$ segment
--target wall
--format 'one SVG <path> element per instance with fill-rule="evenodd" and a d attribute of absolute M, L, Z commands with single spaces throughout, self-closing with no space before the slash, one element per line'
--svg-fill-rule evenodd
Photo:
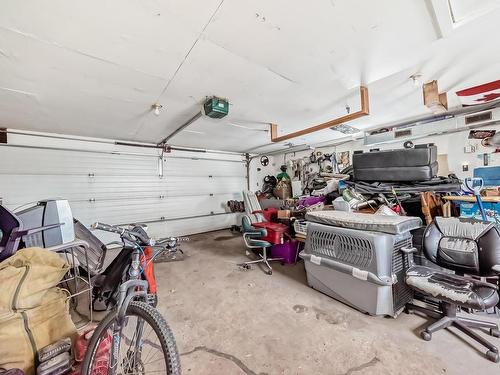
<path fill-rule="evenodd" d="M 414 144 L 434 143 L 437 146 L 439 155 L 447 155 L 448 161 L 448 166 L 450 173 L 454 173 L 461 179 L 472 176 L 473 168 L 483 166 L 483 153 L 489 153 L 489 166 L 500 166 L 500 153 L 492 153 L 495 148 L 488 148 L 481 146 L 480 140 L 468 140 L 469 130 L 466 131 L 441 135 L 436 135 L 418 139 L 413 141 Z M 260 164 L 257 158 L 251 168 L 251 181 L 253 189 L 258 190 L 262 183 L 262 179 L 265 175 L 272 174 L 276 175 L 279 171 L 279 167 L 287 161 L 300 158 L 311 154 L 312 150 L 304 151 L 286 154 L 280 154 L 270 158 L 272 161 L 267 168 L 261 167 L 262 171 L 258 172 L 256 169 Z M 367 151 L 374 148 L 385 149 L 391 149 L 402 148 L 402 142 L 398 142 L 378 145 L 367 146 L 363 145 L 362 139 L 335 146 L 317 148 L 324 153 L 328 153 L 346 151 L 350 151 L 352 161 L 352 155 L 353 151 L 360 150 Z M 464 147 L 469 144 L 476 146 L 476 152 L 471 154 L 464 153 Z M 469 163 L 469 172 L 463 172 L 462 168 L 463 163 Z M 484 128 L 500 130 L 500 125 L 495 126 L 489 126 Z"/>
<path fill-rule="evenodd" d="M 8 134 L 8 145 L 0 145 L 0 195 L 6 207 L 13 210 L 23 205 L 33 204 L 42 199 L 61 198 L 69 200 L 74 216 L 87 226 L 96 221 L 112 224 L 123 224 L 137 222 L 147 222 L 152 236 L 184 235 L 225 228 L 237 223 L 237 214 L 228 213 L 226 202 L 232 199 L 241 199 L 241 192 L 246 186 L 246 168 L 241 155 L 214 152 L 202 153 L 175 151 L 161 155 L 159 149 L 119 146 L 104 139 L 84 140 L 50 138 L 43 134 L 29 135 Z"/>

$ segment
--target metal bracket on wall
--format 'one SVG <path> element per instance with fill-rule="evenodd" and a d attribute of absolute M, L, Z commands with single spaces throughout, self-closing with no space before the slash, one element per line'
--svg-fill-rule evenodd
<path fill-rule="evenodd" d="M 272 142 L 279 142 L 315 132 L 329 128 L 333 126 L 341 124 L 362 117 L 369 115 L 369 100 L 368 91 L 367 87 L 360 86 L 360 104 L 361 108 L 359 111 L 348 114 L 314 126 L 281 136 L 278 136 L 278 124 L 270 124 L 271 130 L 271 138 Z"/>
<path fill-rule="evenodd" d="M 160 179 L 163 178 L 164 174 L 164 163 L 166 160 L 163 156 L 159 156 L 158 161 L 158 175 Z"/>

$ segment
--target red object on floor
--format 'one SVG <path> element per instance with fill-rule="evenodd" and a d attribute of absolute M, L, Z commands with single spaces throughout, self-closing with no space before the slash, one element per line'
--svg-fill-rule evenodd
<path fill-rule="evenodd" d="M 90 338 L 95 330 L 95 326 L 91 326 L 81 332 L 79 332 L 73 346 L 74 358 L 76 362 L 82 362 L 85 356 Z"/>
<path fill-rule="evenodd" d="M 252 226 L 259 228 L 263 228 L 267 230 L 267 235 L 259 239 L 266 241 L 272 244 L 283 244 L 284 240 L 285 233 L 288 233 L 288 228 L 285 224 L 266 222 L 260 222 L 256 223 L 252 223 Z"/>
<path fill-rule="evenodd" d="M 112 342 L 113 338 L 111 333 L 107 332 L 105 336 L 101 340 L 97 348 L 94 361 L 94 365 L 91 371 L 91 375 L 108 375 L 108 366 L 111 352 Z"/>

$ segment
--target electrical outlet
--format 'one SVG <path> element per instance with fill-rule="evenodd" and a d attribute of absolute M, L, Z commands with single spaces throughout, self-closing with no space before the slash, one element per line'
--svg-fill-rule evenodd
<path fill-rule="evenodd" d="M 464 153 L 472 153 L 476 152 L 476 146 L 472 145 L 468 145 L 464 147 Z"/>
<path fill-rule="evenodd" d="M 489 154 L 485 154 L 487 153 L 483 154 L 483 164 L 484 166 L 488 166 L 489 164 Z"/>

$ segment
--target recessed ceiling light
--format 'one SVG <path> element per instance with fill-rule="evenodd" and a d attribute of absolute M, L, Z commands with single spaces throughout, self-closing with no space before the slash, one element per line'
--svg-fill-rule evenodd
<path fill-rule="evenodd" d="M 163 107 L 162 105 L 158 103 L 154 103 L 151 107 L 154 112 L 155 115 L 158 116 L 160 115 L 160 111 Z"/>
<path fill-rule="evenodd" d="M 420 87 L 422 84 L 422 80 L 421 82 L 422 76 L 422 74 L 420 73 L 415 73 L 409 77 L 412 81 L 413 85 L 416 87 Z"/>

